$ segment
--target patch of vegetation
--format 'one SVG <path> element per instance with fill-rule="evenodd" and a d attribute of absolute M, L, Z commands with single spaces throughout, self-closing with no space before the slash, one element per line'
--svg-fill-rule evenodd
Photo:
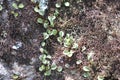
<path fill-rule="evenodd" d="M 13 2 L 12 5 L 13 8 L 16 9 L 23 9 L 25 7 L 23 3 L 18 4 L 15 2 Z M 13 16 L 16 17 L 20 14 L 19 13 L 15 11 L 11 11 L 11 14 L 15 15 Z M 19 0 L 18 1 L 19 3 Z"/>

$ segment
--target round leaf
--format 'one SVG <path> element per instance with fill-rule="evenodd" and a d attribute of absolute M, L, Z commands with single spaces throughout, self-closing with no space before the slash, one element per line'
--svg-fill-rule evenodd
<path fill-rule="evenodd" d="M 44 39 L 45 40 L 49 38 L 49 34 L 47 33 L 43 33 Z"/>
<path fill-rule="evenodd" d="M 64 4 L 67 8 L 68 6 L 69 8 L 70 4 L 69 2 L 65 2 Z"/>
<path fill-rule="evenodd" d="M 63 39 L 62 37 L 57 37 L 57 41 L 61 43 L 62 43 Z"/>
<path fill-rule="evenodd" d="M 64 36 L 64 32 L 62 31 L 60 31 L 59 34 L 60 37 L 63 37 Z"/>
<path fill-rule="evenodd" d="M 24 4 L 22 3 L 21 3 L 17 6 L 20 8 L 24 8 Z"/>
<path fill-rule="evenodd" d="M 54 62 L 51 66 L 51 70 L 55 70 L 57 67 L 57 66 Z"/>
<path fill-rule="evenodd" d="M 43 47 L 47 44 L 44 42 L 42 42 L 41 45 Z"/>
<path fill-rule="evenodd" d="M 55 29 L 52 30 L 52 35 L 56 35 L 57 34 L 57 30 Z"/>
<path fill-rule="evenodd" d="M 40 68 L 39 66 L 39 71 L 41 71 L 45 70 L 45 66 L 43 64 Z"/>
<path fill-rule="evenodd" d="M 37 21 L 39 23 L 43 23 L 43 19 L 42 18 L 38 18 Z"/>
<path fill-rule="evenodd" d="M 61 67 L 63 66 L 58 66 L 57 71 L 60 72 L 61 72 L 63 68 Z"/>
<path fill-rule="evenodd" d="M 97 79 L 100 80 L 104 80 L 104 77 L 102 76 L 98 76 Z"/>
<path fill-rule="evenodd" d="M 12 6 L 16 9 L 18 9 L 18 7 L 16 3 L 12 3 Z"/>
<path fill-rule="evenodd" d="M 45 72 L 44 75 L 46 76 L 50 76 L 51 74 L 51 70 L 49 70 Z"/>
<path fill-rule="evenodd" d="M 91 71 L 90 70 L 90 67 L 86 66 L 83 66 L 83 70 L 87 72 Z"/>
<path fill-rule="evenodd" d="M 87 73 L 83 73 L 83 77 L 85 77 L 86 78 L 90 76 L 90 73 L 86 72 Z"/>
<path fill-rule="evenodd" d="M 59 3 L 57 3 L 55 4 L 56 8 L 60 8 L 61 6 L 61 4 Z"/>
<path fill-rule="evenodd" d="M 82 62 L 83 61 L 80 60 L 76 61 L 76 64 L 81 64 Z"/>

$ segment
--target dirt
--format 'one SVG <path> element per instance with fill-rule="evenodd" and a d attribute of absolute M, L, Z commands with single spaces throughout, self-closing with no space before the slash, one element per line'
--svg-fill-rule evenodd
<path fill-rule="evenodd" d="M 20 3 L 22 2 L 25 6 L 26 7 L 22 9 L 14 10 L 10 5 L 11 3 L 15 1 L 16 0 L 2 0 L 4 1 L 0 1 L 0 2 L 3 6 L 3 10 L 1 11 L 0 12 L 0 62 L 4 63 L 4 66 L 12 70 L 13 69 L 13 65 L 16 61 L 20 66 L 26 65 L 27 66 L 33 66 L 29 68 L 33 68 L 33 74 L 35 74 L 34 78 L 29 79 L 30 80 L 45 80 L 43 79 L 50 80 L 97 80 L 97 75 L 102 75 L 106 76 L 104 80 L 120 80 L 120 22 L 120 1 L 118 0 L 84 0 L 81 2 L 73 0 L 69 0 L 70 2 L 70 7 L 66 7 L 62 5 L 62 6 L 59 10 L 60 13 L 58 17 L 55 22 L 55 25 L 58 30 L 62 30 L 73 35 L 75 38 L 79 40 L 79 48 L 74 54 L 71 58 L 68 58 L 62 54 L 63 49 L 62 45 L 58 44 L 54 38 L 51 38 L 48 42 L 48 48 L 47 48 L 52 56 L 52 60 L 56 62 L 59 65 L 63 66 L 64 70 L 63 72 L 59 73 L 55 71 L 53 71 L 51 76 L 47 77 L 44 76 L 42 72 L 41 74 L 38 69 L 41 63 L 39 60 L 39 55 L 41 55 L 40 50 L 39 52 L 40 44 L 43 40 L 43 36 L 42 34 L 45 30 L 42 25 L 37 23 L 36 21 L 38 17 L 41 17 L 36 13 L 33 11 L 35 4 L 33 3 L 29 0 L 22 0 L 21 1 L 16 3 Z M 92 75 L 88 78 L 84 78 L 83 76 L 84 70 L 83 72 L 82 67 L 86 65 L 90 65 L 92 69 L 90 73 Z M 61 0 L 50 0 L 50 3 L 49 8 L 45 17 L 45 19 L 48 15 L 53 14 L 53 12 L 55 8 L 54 4 L 58 1 L 63 1 Z M 91 62 L 87 60 L 87 55 L 92 51 L 95 53 Z M 14 15 L 10 13 L 12 12 L 10 11 L 14 11 L 19 13 L 18 17 L 14 17 Z M 17 49 L 13 49 L 13 46 L 18 44 L 19 43 L 23 44 Z M 80 59 L 81 61 L 82 59 L 82 64 L 78 65 L 77 66 L 75 62 Z M 65 65 L 67 63 L 71 66 L 68 68 L 66 68 Z M 27 79 L 21 78 L 19 79 L 22 80 L 27 80 Z M 0 75 L 0 80 L 4 80 L 6 79 L 1 79 Z M 85 50 L 83 50 L 83 47 L 85 47 Z"/>

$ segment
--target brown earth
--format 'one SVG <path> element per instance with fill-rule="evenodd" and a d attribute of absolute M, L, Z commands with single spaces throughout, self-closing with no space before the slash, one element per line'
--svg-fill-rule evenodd
<path fill-rule="evenodd" d="M 67 33 L 71 33 L 76 39 L 79 39 L 79 48 L 74 54 L 71 58 L 66 58 L 62 53 L 62 45 L 58 44 L 54 38 L 51 38 L 48 42 L 48 49 L 53 58 L 52 60 L 57 62 L 58 65 L 62 65 L 64 67 L 64 71 L 62 73 L 52 72 L 51 76 L 46 78 L 46 80 L 97 80 L 97 76 L 99 75 L 103 75 L 105 76 L 105 80 L 120 80 L 120 1 L 118 0 L 84 0 L 81 2 L 73 0 L 70 0 L 70 7 L 66 7 L 62 6 L 59 10 L 60 14 L 56 20 L 55 25 L 58 30 L 63 30 Z M 11 6 L 9 6 L 10 2 L 8 0 L 4 0 L 3 3 L 4 4 L 3 8 L 4 8 L 0 13 L 0 59 L 1 59 L 10 67 L 15 61 L 22 65 L 22 64 L 29 65 L 30 65 L 31 59 L 32 58 L 37 58 L 41 54 L 39 50 L 40 44 L 40 43 L 43 39 L 43 38 L 42 34 L 45 30 L 42 25 L 38 24 L 36 20 L 39 16 L 38 14 L 33 11 L 35 4 L 28 0 L 21 0 L 20 2 L 24 3 L 26 7 L 20 10 L 15 10 L 15 11 L 19 13 L 19 16 L 15 18 L 11 13 L 11 10 L 14 10 Z M 83 76 L 84 70 L 83 72 L 82 68 L 85 65 L 90 65 L 92 69 L 90 73 L 92 75 L 88 78 L 84 78 Z M 39 73 L 38 68 L 40 64 L 39 60 L 34 64 L 36 71 L 36 73 L 41 76 L 33 80 L 44 80 L 45 77 L 43 75 Z M 52 1 L 54 0 L 51 0 L 49 5 L 50 9 L 48 11 L 48 15 L 52 14 L 52 12 L 55 8 L 54 3 L 58 2 L 56 1 L 58 0 Z M 21 47 L 17 50 L 12 49 L 12 46 L 16 44 L 16 42 L 20 42 L 22 43 L 22 47 Z M 95 54 L 92 61 L 88 61 L 87 56 L 92 50 Z M 79 65 L 74 64 L 78 59 L 82 60 L 83 63 Z M 70 68 L 65 68 L 64 66 L 67 62 L 70 66 Z M 83 50 L 83 48 L 84 47 L 87 49 Z M 61 1 L 63 0 L 59 0 L 57 1 Z M 61 17 L 62 21 L 60 19 Z"/>

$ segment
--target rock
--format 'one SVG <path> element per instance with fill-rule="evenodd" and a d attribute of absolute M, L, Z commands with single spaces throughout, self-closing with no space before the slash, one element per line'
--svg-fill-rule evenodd
<path fill-rule="evenodd" d="M 33 66 L 27 65 L 29 66 L 25 65 L 18 65 L 18 63 L 16 61 L 13 65 L 13 70 L 11 70 L 11 73 L 14 74 L 18 75 L 20 78 L 25 78 L 22 80 L 33 80 L 33 79 L 36 75 L 36 73 Z"/>
<path fill-rule="evenodd" d="M 4 66 L 4 64 L 0 62 L 0 75 L 8 75 L 9 74 L 7 70 Z"/>
<path fill-rule="evenodd" d="M 0 62 L 0 80 L 11 80 L 10 77 L 9 71 L 8 70 L 4 65 L 4 64 Z"/>

